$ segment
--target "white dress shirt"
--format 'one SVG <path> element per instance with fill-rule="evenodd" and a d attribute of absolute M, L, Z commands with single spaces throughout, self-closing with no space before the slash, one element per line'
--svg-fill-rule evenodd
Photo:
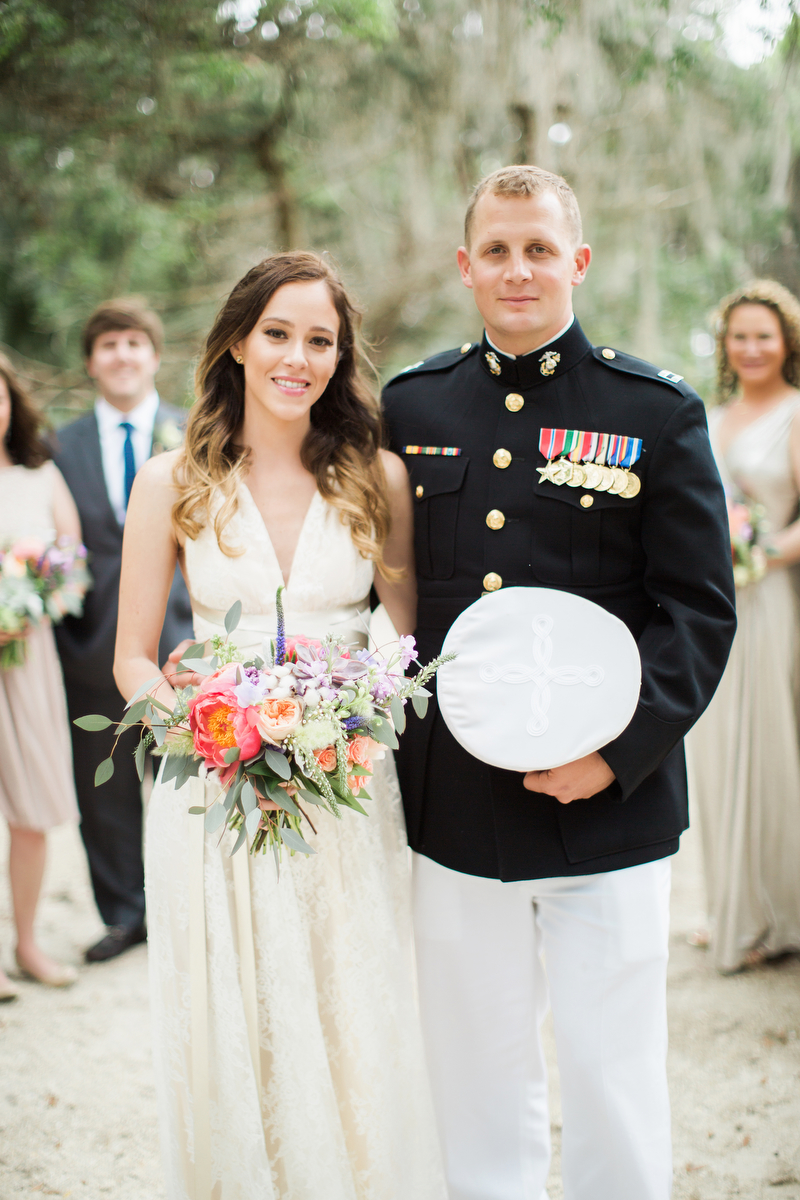
<path fill-rule="evenodd" d="M 137 471 L 151 455 L 154 426 L 159 403 L 158 393 L 154 390 L 136 407 L 128 412 L 122 412 L 100 397 L 96 399 L 94 409 L 99 431 L 103 469 L 107 493 L 111 506 L 120 525 L 124 525 L 126 510 L 124 448 L 127 432 L 120 426 L 124 421 L 134 427 L 131 434 L 135 465 Z"/>
<path fill-rule="evenodd" d="M 501 350 L 492 342 L 487 333 L 485 337 L 494 350 L 508 358 L 514 360 L 518 357 L 524 357 L 537 352 L 558 339 L 566 333 L 571 327 L 575 319 L 574 313 L 572 313 L 569 319 L 562 329 L 554 336 L 533 349 L 520 356 L 517 356 Z"/>

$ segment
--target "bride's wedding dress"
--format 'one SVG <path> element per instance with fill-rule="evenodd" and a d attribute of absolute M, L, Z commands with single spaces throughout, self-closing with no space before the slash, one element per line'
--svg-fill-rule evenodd
<path fill-rule="evenodd" d="M 173 783 L 156 782 L 149 805 L 146 839 L 146 883 L 158 1101 L 168 1200 L 444 1200 L 445 1189 L 414 998 L 407 851 L 400 798 L 391 754 L 375 764 L 368 818 L 347 810 L 340 821 L 314 808 L 317 837 L 305 832 L 317 855 L 284 857 L 278 880 L 272 853 L 252 858 L 243 850 L 231 859 L 232 835 L 204 834 L 202 817 L 188 814 L 189 806 L 210 801 L 212 785 L 195 780 L 176 792 Z M 243 603 L 243 618 L 232 639 L 241 650 L 256 650 L 275 629 L 274 592 L 283 579 L 267 530 L 246 486 L 239 485 L 239 510 L 226 528 L 226 543 L 246 548 L 240 557 L 227 557 L 218 548 L 212 521 L 185 549 L 197 639 L 224 632 L 223 615 L 238 598 Z M 359 610 L 365 610 L 374 568 L 358 554 L 338 513 L 316 493 L 305 519 L 284 598 L 288 633 L 321 636 L 330 629 L 367 644 Z"/>

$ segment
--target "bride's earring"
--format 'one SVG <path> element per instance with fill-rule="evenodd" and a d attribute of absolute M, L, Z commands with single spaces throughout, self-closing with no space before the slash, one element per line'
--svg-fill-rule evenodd
<path fill-rule="evenodd" d="M 237 356 L 236 358 L 236 362 L 241 365 L 243 362 L 243 357 L 241 356 Z"/>

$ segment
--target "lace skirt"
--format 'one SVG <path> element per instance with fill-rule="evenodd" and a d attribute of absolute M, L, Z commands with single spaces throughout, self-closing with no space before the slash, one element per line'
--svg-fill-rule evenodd
<path fill-rule="evenodd" d="M 176 793 L 173 784 L 157 783 L 150 802 L 146 838 L 146 878 L 156 1077 L 168 1198 L 180 1200 L 444 1200 L 445 1190 L 413 989 L 408 854 L 394 764 L 390 758 L 376 764 L 369 818 L 345 810 L 341 822 L 315 809 L 315 857 L 284 857 L 278 880 L 272 855 L 230 858 L 231 835 L 204 835 L 201 817 L 188 815 L 189 806 L 203 801 L 203 783 L 195 780 Z"/>

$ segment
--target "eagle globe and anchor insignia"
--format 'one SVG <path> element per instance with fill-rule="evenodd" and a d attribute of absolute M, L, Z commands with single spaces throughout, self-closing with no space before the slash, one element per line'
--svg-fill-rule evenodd
<path fill-rule="evenodd" d="M 557 366 L 560 362 L 561 358 L 560 353 L 548 350 L 543 354 L 539 360 L 540 364 L 540 371 L 542 375 L 548 377 L 553 375 Z"/>

